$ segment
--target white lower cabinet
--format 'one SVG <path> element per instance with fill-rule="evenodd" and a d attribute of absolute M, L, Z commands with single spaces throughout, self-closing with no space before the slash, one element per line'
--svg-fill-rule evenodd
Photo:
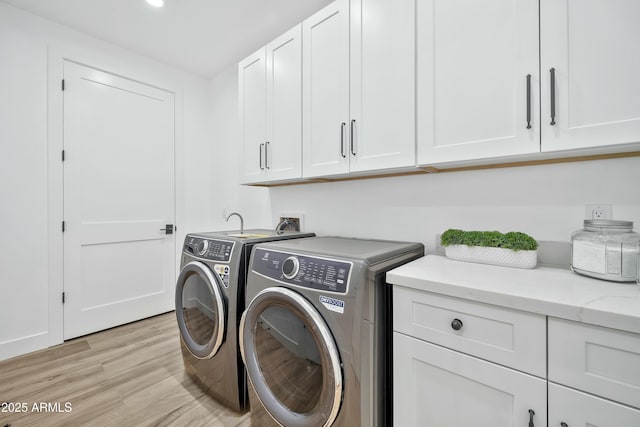
<path fill-rule="evenodd" d="M 632 408 L 610 401 L 558 385 L 549 382 L 548 392 L 549 402 L 549 427 L 640 427 L 640 410 Z"/>
<path fill-rule="evenodd" d="M 592 427 L 640 427 L 640 334 L 633 333 L 511 309 L 404 287 L 396 286 L 393 293 L 394 421 L 395 426 L 470 426 L 503 427 L 507 426 Z"/>
<path fill-rule="evenodd" d="M 548 323 L 548 367 L 549 389 L 549 426 L 560 427 L 592 426 L 601 427 L 640 427 L 640 356 L 640 336 L 627 332 L 550 317 Z"/>
<path fill-rule="evenodd" d="M 395 332 L 394 337 L 394 426 L 466 426 L 483 427 L 546 426 L 546 381 L 542 379 Z"/>

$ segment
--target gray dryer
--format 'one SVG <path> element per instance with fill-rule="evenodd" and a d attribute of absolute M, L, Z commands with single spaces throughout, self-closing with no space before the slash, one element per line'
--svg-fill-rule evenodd
<path fill-rule="evenodd" d="M 252 426 L 314 427 L 319 426 L 372 426 L 386 425 L 390 422 L 392 397 L 391 388 L 391 290 L 384 279 L 388 270 L 422 256 L 425 248 L 419 243 L 413 243 L 328 237 L 305 239 L 255 245 L 253 250 L 246 289 L 247 305 L 240 324 L 240 345 L 250 383 L 251 417 Z"/>

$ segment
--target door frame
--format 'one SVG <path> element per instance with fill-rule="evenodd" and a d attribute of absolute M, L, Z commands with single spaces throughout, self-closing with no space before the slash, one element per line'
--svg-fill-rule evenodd
<path fill-rule="evenodd" d="M 176 84 L 166 72 L 153 72 L 149 65 L 145 66 L 138 60 L 125 61 L 121 58 L 101 51 L 64 46 L 48 45 L 47 74 L 47 207 L 48 227 L 47 236 L 48 268 L 48 330 L 47 345 L 52 346 L 64 342 L 64 312 L 61 294 L 64 290 L 64 260 L 62 227 L 64 202 L 63 197 L 63 168 L 61 155 L 64 141 L 62 80 L 64 75 L 64 61 L 69 61 L 173 93 L 175 97 L 174 116 L 174 184 L 175 224 L 183 224 L 184 214 L 184 118 L 184 93 L 176 88 Z M 174 258 L 176 276 L 179 272 L 180 234 L 176 234 L 176 247 Z"/>

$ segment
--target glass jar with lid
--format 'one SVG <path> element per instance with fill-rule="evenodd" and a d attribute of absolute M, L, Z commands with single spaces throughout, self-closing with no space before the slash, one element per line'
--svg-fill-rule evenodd
<path fill-rule="evenodd" d="M 601 279 L 619 282 L 634 282 L 638 280 L 639 260 L 640 234 L 633 231 L 633 222 L 616 220 L 584 220 L 584 229 L 576 231 L 572 235 L 571 270 L 577 273 Z"/>

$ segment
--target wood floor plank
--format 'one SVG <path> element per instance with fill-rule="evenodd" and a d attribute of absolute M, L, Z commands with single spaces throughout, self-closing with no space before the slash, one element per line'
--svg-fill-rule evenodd
<path fill-rule="evenodd" d="M 224 407 L 208 396 L 184 373 L 179 334 L 174 312 L 165 314 L 69 341 L 55 347 L 0 362 L 0 402 L 27 403 L 27 413 L 0 413 L 0 427 L 9 424 L 13 427 L 101 426 L 193 426 L 250 427 L 249 413 L 239 414 Z M 34 410 L 41 402 L 49 411 L 41 412 Z M 72 412 L 64 413 L 65 403 L 70 403 Z"/>

